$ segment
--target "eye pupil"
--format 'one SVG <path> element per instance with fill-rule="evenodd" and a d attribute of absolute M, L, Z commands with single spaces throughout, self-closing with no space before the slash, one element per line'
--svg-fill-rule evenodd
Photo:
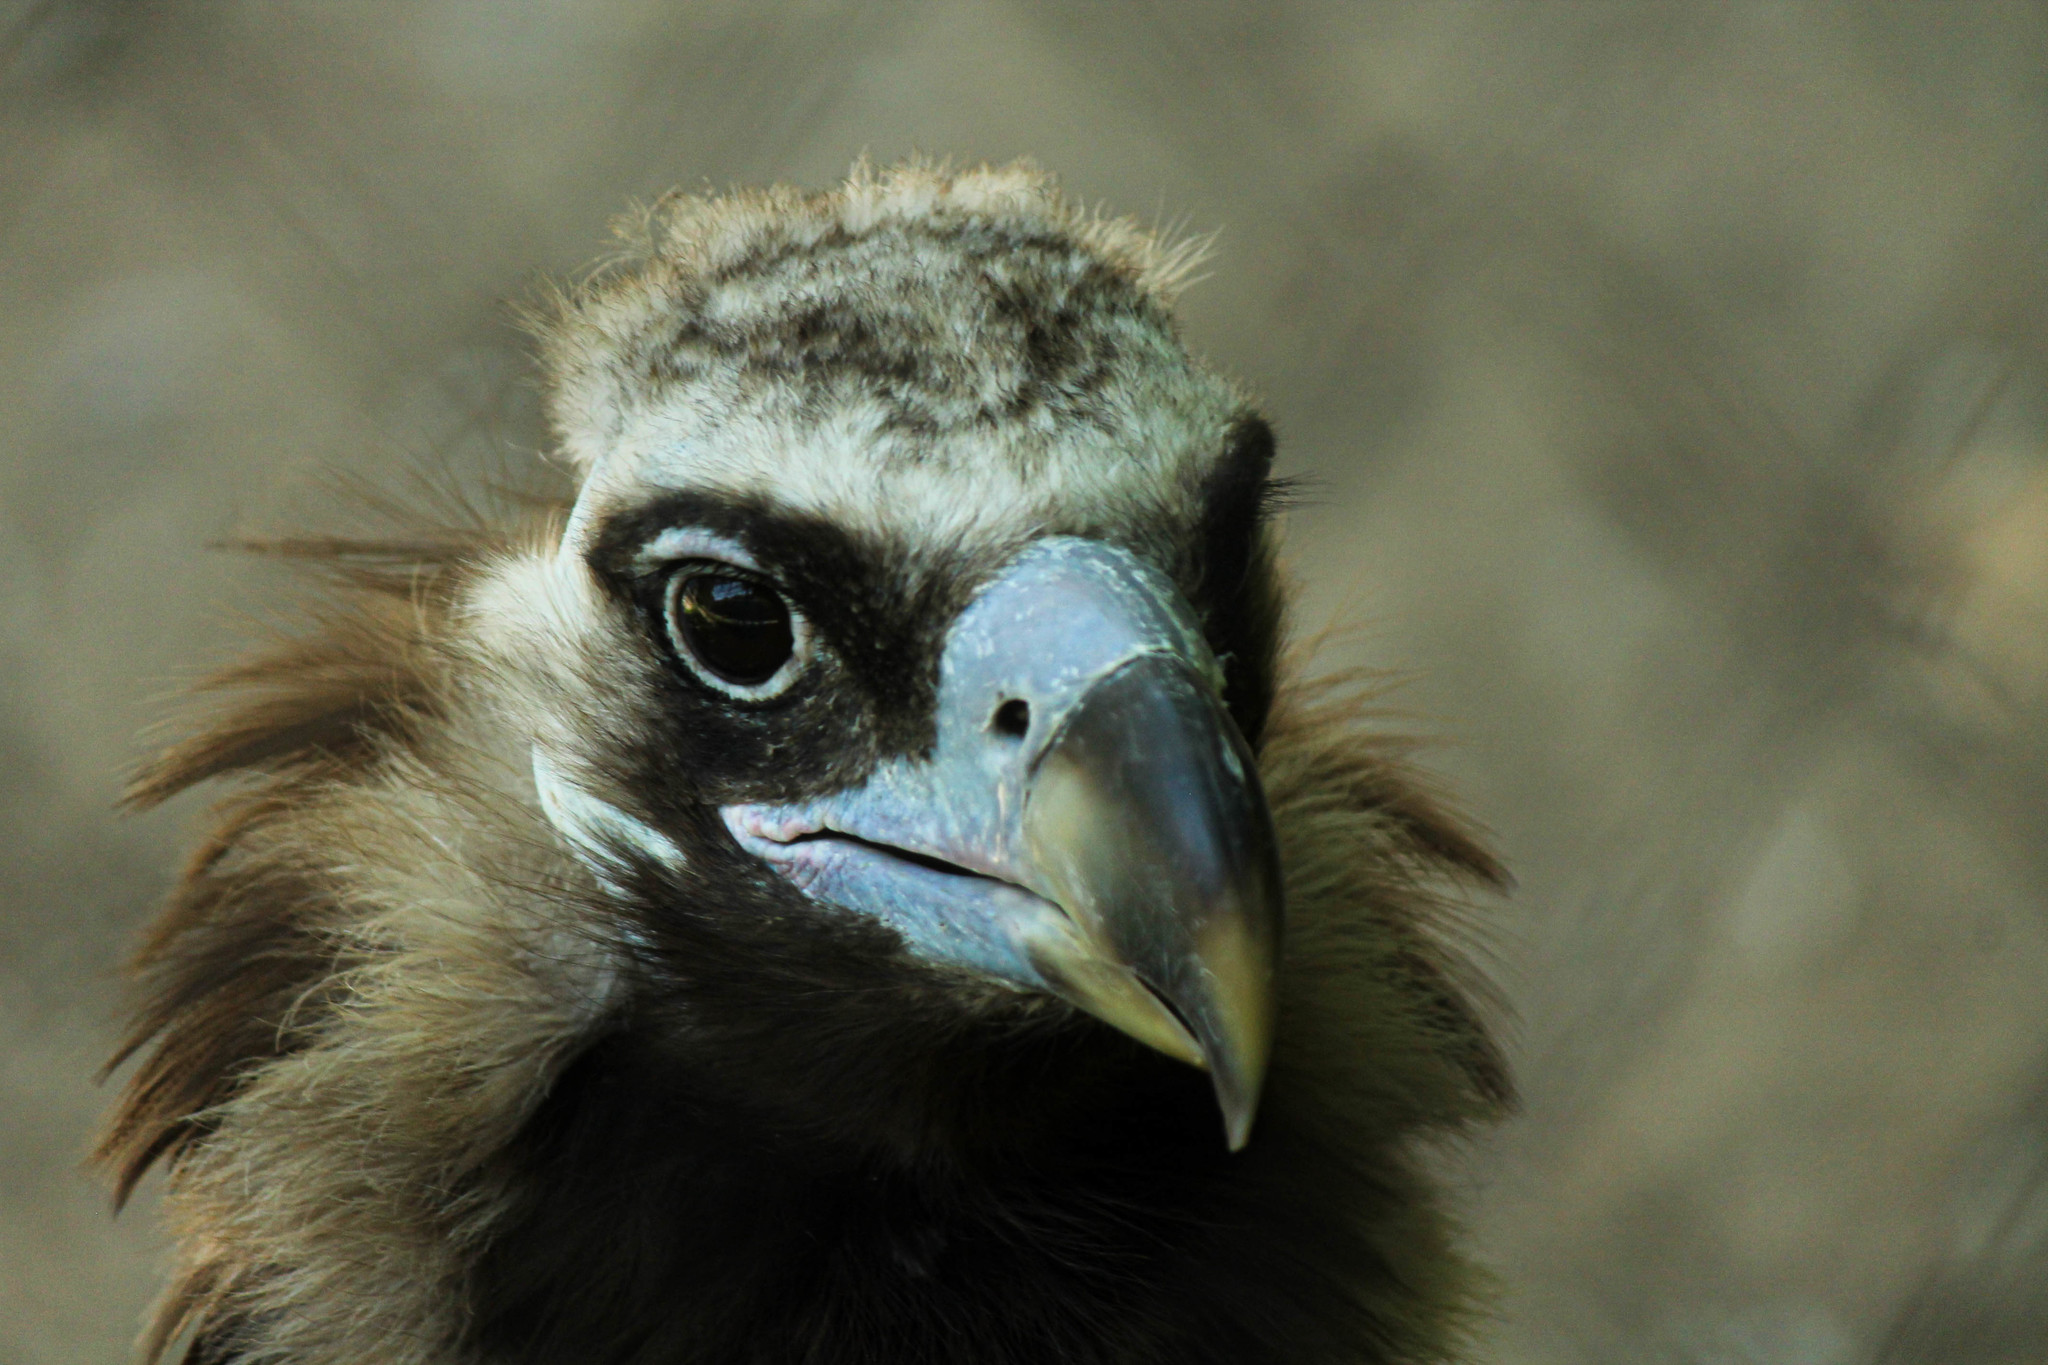
<path fill-rule="evenodd" d="M 670 612 L 678 646 L 716 677 L 739 686 L 754 686 L 770 680 L 791 656 L 795 642 L 789 608 L 779 594 L 763 583 L 729 573 L 697 572 L 679 576 Z"/>

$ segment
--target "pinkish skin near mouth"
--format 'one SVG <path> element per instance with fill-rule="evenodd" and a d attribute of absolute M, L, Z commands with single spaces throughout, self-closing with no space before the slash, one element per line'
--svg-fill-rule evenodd
<path fill-rule="evenodd" d="M 835 827 L 815 813 L 774 809 L 752 805 L 723 807 L 721 815 L 741 847 L 780 864 L 809 861 L 806 850 L 838 845 L 853 846 L 937 872 L 989 880 L 1027 890 L 989 858 L 972 850 L 920 848 Z"/>

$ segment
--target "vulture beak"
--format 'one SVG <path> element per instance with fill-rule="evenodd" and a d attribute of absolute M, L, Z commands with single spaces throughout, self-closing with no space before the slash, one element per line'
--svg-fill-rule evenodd
<path fill-rule="evenodd" d="M 1060 537 L 1036 542 L 979 592 L 951 627 L 941 656 L 935 744 L 928 756 L 886 762 L 860 787 L 796 804 L 727 806 L 722 813 L 739 844 L 810 895 L 887 922 L 918 957 L 1061 998 L 1147 1045 L 1210 1072 L 1232 1151 L 1248 1139 L 1272 1042 L 1283 905 L 1275 837 L 1253 756 L 1220 699 L 1220 672 L 1191 609 L 1165 577 L 1132 554 L 1096 541 Z"/>
<path fill-rule="evenodd" d="M 1136 659 L 1093 684 L 1036 764 L 1022 823 L 1034 871 L 1071 926 L 1033 946 L 1034 963 L 1056 993 L 1135 1038 L 1211 1073 L 1232 1151 L 1245 1145 L 1256 1109 L 1273 1031 L 1273 977 L 1281 924 L 1281 889 L 1273 832 L 1250 750 L 1215 695 L 1182 663 L 1156 655 Z"/>

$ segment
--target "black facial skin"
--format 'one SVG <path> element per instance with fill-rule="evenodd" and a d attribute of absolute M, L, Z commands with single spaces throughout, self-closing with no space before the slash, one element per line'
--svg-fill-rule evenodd
<path fill-rule="evenodd" d="M 1282 623 L 1278 587 L 1265 530 L 1284 500 L 1286 489 L 1271 478 L 1275 442 L 1269 424 L 1249 413 L 1232 426 L 1224 455 L 1211 473 L 1202 499 L 1206 511 L 1195 543 L 1200 547 L 1188 596 L 1202 613 L 1207 638 L 1224 667 L 1226 702 L 1241 732 L 1256 752 L 1272 700 L 1274 665 Z"/>
<path fill-rule="evenodd" d="M 862 541 L 830 522 L 777 510 L 762 501 L 675 492 L 607 522 L 589 555 L 590 564 L 627 615 L 654 665 L 646 674 L 650 694 L 641 725 L 625 744 L 615 781 L 660 824 L 703 807 L 739 801 L 785 801 L 858 783 L 888 754 L 926 752 L 933 741 L 938 662 L 946 627 L 982 579 L 972 562 L 957 556 L 945 573 L 931 571 L 919 555 Z M 816 640 L 808 664 L 785 691 L 759 702 L 734 698 L 707 686 L 677 654 L 668 626 L 671 566 L 645 564 L 642 551 L 663 531 L 678 526 L 701 527 L 742 544 L 792 606 L 806 617 Z"/>
<path fill-rule="evenodd" d="M 1022 546 L 980 549 L 883 543 L 813 516 L 790 513 L 763 500 L 678 491 L 606 521 L 589 554 L 590 564 L 631 619 L 649 658 L 646 707 L 631 735 L 614 737 L 613 791 L 661 829 L 689 826 L 708 804 L 791 801 L 859 784 L 884 757 L 925 755 L 933 742 L 939 659 L 950 624 L 983 583 Z M 1224 668 L 1232 715 L 1255 748 L 1270 700 L 1270 676 L 1279 628 L 1276 587 L 1262 544 L 1270 509 L 1271 432 L 1263 421 L 1249 416 L 1235 425 L 1203 491 L 1201 525 L 1139 527 L 1135 540 L 1187 544 L 1193 552 L 1170 568 L 1197 609 Z M 809 662 L 786 690 L 761 701 L 734 698 L 710 687 L 676 653 L 668 623 L 673 568 L 645 563 L 644 548 L 666 529 L 697 526 L 740 543 L 816 635 Z"/>

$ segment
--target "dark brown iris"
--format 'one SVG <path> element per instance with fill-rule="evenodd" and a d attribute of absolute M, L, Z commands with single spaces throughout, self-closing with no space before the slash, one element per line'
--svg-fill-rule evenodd
<path fill-rule="evenodd" d="M 736 686 L 755 686 L 769 681 L 791 656 L 794 646 L 792 619 L 787 604 L 775 589 L 756 579 L 721 570 L 687 570 L 677 575 L 670 592 L 670 623 L 676 645 L 712 675 Z"/>

